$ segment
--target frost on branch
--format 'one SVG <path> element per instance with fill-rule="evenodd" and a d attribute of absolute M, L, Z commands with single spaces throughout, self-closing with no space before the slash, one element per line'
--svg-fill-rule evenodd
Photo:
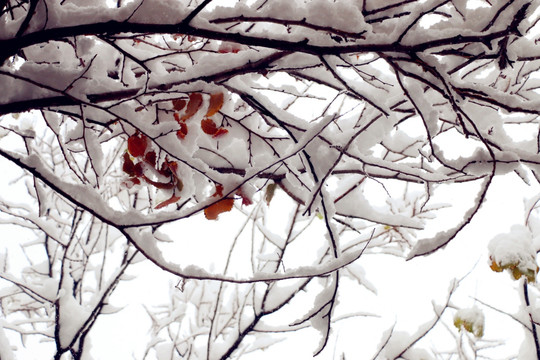
<path fill-rule="evenodd" d="M 339 284 L 352 278 L 358 286 L 376 290 L 363 276 L 362 256 L 385 253 L 410 258 L 432 254 L 454 240 L 477 215 L 497 175 L 514 174 L 529 185 L 540 180 L 538 153 L 538 3 L 534 1 L 395 1 L 382 6 L 380 1 L 236 1 L 234 7 L 218 1 L 18 1 L 0 1 L 0 128 L 0 155 L 23 173 L 25 199 L 1 195 L 2 221 L 29 229 L 37 239 L 31 243 L 46 255 L 46 271 L 38 271 L 32 258 L 24 275 L 6 265 L 2 277 L 12 285 L 8 298 L 32 298 L 32 315 L 46 319 L 38 334 L 55 340 L 56 356 L 82 356 L 85 340 L 99 314 L 106 312 L 108 299 L 130 264 L 143 257 L 164 271 L 208 290 L 177 301 L 197 309 L 181 319 L 170 309 L 158 315 L 150 308 L 155 335 L 147 350 L 162 354 L 177 348 L 180 357 L 202 348 L 194 357 L 232 357 L 264 347 L 263 331 L 288 332 L 290 327 L 271 327 L 266 320 L 306 293 L 319 300 L 308 316 L 322 333 L 321 352 L 331 336 L 340 297 Z M 428 236 L 422 231 L 436 224 L 439 212 L 460 202 L 442 205 L 437 201 L 440 193 L 468 185 L 475 190 L 461 216 Z M 492 266 L 532 279 L 537 272 L 528 247 L 525 255 L 512 252 L 499 240 L 492 251 Z M 187 229 L 195 229 L 198 235 L 215 226 L 231 227 L 239 216 L 246 217 L 239 234 L 199 235 L 207 247 L 197 248 Z M 162 338 L 174 320 L 204 337 L 204 347 L 195 338 Z M 68 309 L 84 309 L 90 312 L 62 329 L 55 317 L 67 305 Z M 330 293 L 313 283 L 331 278 Z M 73 281 L 73 296 L 56 293 Z M 55 286 L 45 292 L 29 274 L 41 281 Z M 279 287 L 289 280 L 287 296 L 277 296 Z M 170 245 L 181 249 L 182 259 L 173 257 Z M 29 319 L 15 331 L 28 331 Z"/>

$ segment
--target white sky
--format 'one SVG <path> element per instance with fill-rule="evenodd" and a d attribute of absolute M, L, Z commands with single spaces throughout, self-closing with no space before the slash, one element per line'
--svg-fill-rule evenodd
<path fill-rule="evenodd" d="M 485 204 L 470 225 L 446 248 L 428 257 L 417 258 L 407 262 L 389 255 L 366 255 L 359 260 L 366 272 L 367 279 L 378 288 L 378 296 L 341 285 L 343 293 L 352 291 L 351 296 L 340 302 L 338 313 L 359 311 L 380 314 L 382 318 L 361 317 L 340 321 L 334 325 L 334 333 L 338 334 L 337 345 L 332 341 L 319 357 L 323 359 L 331 359 L 335 350 L 339 354 L 341 350 L 358 355 L 358 359 L 363 359 L 376 350 L 384 331 L 395 323 L 395 330 L 412 333 L 419 326 L 432 318 L 432 301 L 440 305 L 445 299 L 449 283 L 453 277 L 465 277 L 456 293 L 454 304 L 459 307 L 479 306 L 485 314 L 485 339 L 503 339 L 506 343 L 505 347 L 496 348 L 493 353 L 496 358 L 502 358 L 504 353 L 515 354 L 521 342 L 523 331 L 515 321 L 476 302 L 476 298 L 509 313 L 517 312 L 519 304 L 518 282 L 512 281 L 507 273 L 494 273 L 489 269 L 487 255 L 487 244 L 495 235 L 509 231 L 511 225 L 523 223 L 523 199 L 537 194 L 540 188 L 536 186 L 526 186 L 514 174 L 496 178 L 493 184 Z M 93 353 L 97 359 L 110 358 L 127 358 L 131 351 L 138 353 L 143 342 L 136 339 L 145 338 L 144 325 L 150 325 L 140 304 L 157 305 L 167 300 L 170 277 L 164 277 L 149 264 L 137 265 L 138 278 L 130 283 L 121 283 L 114 298 L 119 304 L 126 300 L 129 304 L 123 312 L 110 318 L 104 317 L 97 323 L 93 334 L 104 334 L 93 340 Z M 315 348 L 318 341 L 318 334 L 309 329 L 284 335 L 284 340 L 267 352 L 257 352 L 241 358 L 257 360 L 275 359 L 277 353 L 298 360 L 312 359 L 311 351 Z M 223 225 L 230 229 L 225 232 L 234 233 L 236 228 L 228 223 L 235 215 L 228 214 L 219 222 L 207 223 L 205 219 L 184 235 L 194 244 L 190 247 L 189 258 L 201 254 L 201 262 L 208 261 L 208 253 L 205 238 L 221 237 L 225 239 Z M 445 329 L 439 328 L 441 335 L 439 341 L 423 345 L 438 350 L 453 346 Z M 446 201 L 466 200 L 469 195 L 463 188 L 457 193 L 446 192 L 439 200 Z M 452 312 L 448 312 L 444 320 L 451 326 Z M 444 215 L 441 215 L 439 225 L 445 226 Z"/>

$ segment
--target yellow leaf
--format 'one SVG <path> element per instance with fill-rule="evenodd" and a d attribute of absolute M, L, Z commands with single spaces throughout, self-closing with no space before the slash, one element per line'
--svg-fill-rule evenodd
<path fill-rule="evenodd" d="M 266 187 L 265 200 L 268 206 L 274 196 L 276 187 L 277 187 L 277 184 L 273 183 L 271 183 Z"/>

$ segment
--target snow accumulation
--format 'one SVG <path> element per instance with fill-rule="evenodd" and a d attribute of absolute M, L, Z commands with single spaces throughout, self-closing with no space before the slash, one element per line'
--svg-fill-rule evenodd
<path fill-rule="evenodd" d="M 484 315 L 482 311 L 476 307 L 468 308 L 460 309 L 455 313 L 454 318 L 454 324 L 458 327 L 464 327 L 468 331 L 474 334 L 475 336 L 480 337 L 482 336 L 484 327 Z"/>
<path fill-rule="evenodd" d="M 272 18 L 282 20 L 288 20 L 307 23 L 322 27 L 330 27 L 352 33 L 359 33 L 371 27 L 365 22 L 361 11 L 359 2 L 344 0 L 340 0 L 329 2 L 325 0 L 311 0 L 307 8 L 301 1 L 279 0 L 274 0 L 265 3 L 264 7 L 260 9 L 240 3 L 233 7 L 217 7 L 213 9 L 211 13 L 202 16 L 206 19 L 226 18 L 240 14 L 246 17 L 260 17 L 261 12 L 264 11 L 264 18 Z M 303 26 L 292 27 L 290 34 L 286 34 L 288 39 L 295 38 L 301 38 L 306 35 L 311 35 L 310 38 L 316 34 Z M 271 25 L 267 22 L 264 27 L 260 28 L 258 35 L 268 35 L 272 38 L 278 38 L 283 37 L 283 31 L 270 31 L 266 33 L 265 30 L 271 29 Z"/>
<path fill-rule="evenodd" d="M 161 0 L 159 1 L 144 1 L 140 7 L 135 11 L 134 15 L 130 18 L 130 22 L 137 23 L 151 23 L 174 24 L 181 22 L 186 15 L 186 7 L 181 5 L 178 0 Z M 140 4 L 134 1 L 134 5 L 138 6 Z"/>
<path fill-rule="evenodd" d="M 356 201 L 338 202 L 336 205 L 336 209 L 339 214 L 345 216 L 356 217 L 392 226 L 398 226 L 407 227 L 415 229 L 423 229 L 423 223 L 419 219 L 415 219 L 405 215 L 399 214 L 393 214 L 381 209 L 375 208 L 370 202 L 362 193 L 358 192 L 356 195 Z"/>
<path fill-rule="evenodd" d="M 59 338 L 62 347 L 68 347 L 89 318 L 91 314 L 85 307 L 81 306 L 77 300 L 73 296 L 73 280 L 69 277 L 65 277 L 60 291 L 59 306 L 59 328 L 60 334 Z"/>
<path fill-rule="evenodd" d="M 14 360 L 16 359 L 15 355 L 12 350 L 11 347 L 10 343 L 5 333 L 2 321 L 0 321 L 0 359 L 5 360 Z"/>
<path fill-rule="evenodd" d="M 64 96 L 67 101 L 80 101 L 80 106 L 51 105 L 42 107 L 50 138 L 41 144 L 59 148 L 60 155 L 47 157 L 37 151 L 2 151 L 7 158 L 39 179 L 38 184 L 27 183 L 28 189 L 36 189 L 40 203 L 39 215 L 25 217 L 48 235 L 63 241 L 54 227 L 55 217 L 47 214 L 54 204 L 46 197 L 53 192 L 119 230 L 145 257 L 162 269 L 186 279 L 205 279 L 236 283 L 284 281 L 272 287 L 265 305 L 269 310 L 282 305 L 310 277 L 333 278 L 316 298 L 313 306 L 299 321 L 308 322 L 321 333 L 324 346 L 330 326 L 330 313 L 337 302 L 338 269 L 375 293 L 358 261 L 364 249 L 348 247 L 339 230 L 350 227 L 365 236 L 395 233 L 413 234 L 434 218 L 432 188 L 455 181 L 477 181 L 480 190 L 460 222 L 414 244 L 408 258 L 428 254 L 446 245 L 468 224 L 481 207 L 493 176 L 513 172 L 533 178 L 524 168 L 538 166 L 537 140 L 534 136 L 517 143 L 507 132 L 509 112 L 522 109 L 514 124 L 526 122 L 535 127 L 540 100 L 518 95 L 523 78 L 538 70 L 536 60 L 505 73 L 493 59 L 502 45 L 492 42 L 417 51 L 414 59 L 401 47 L 456 35 L 477 35 L 493 19 L 492 31 L 504 30 L 527 0 L 500 1 L 490 6 L 471 6 L 472 0 L 390 1 L 400 5 L 381 12 L 382 19 L 368 19 L 370 9 L 380 7 L 381 1 L 321 0 L 263 0 L 259 9 L 244 0 L 234 7 L 222 7 L 213 2 L 193 19 L 188 34 L 108 34 L 67 37 L 24 48 L 25 57 L 17 66 L 5 65 L 0 75 L 0 82 L 7 91 L 0 92 L 0 104 L 38 100 L 50 96 Z M 194 258 L 185 263 L 175 262 L 162 250 L 177 239 L 157 229 L 160 225 L 192 216 L 218 201 L 219 196 L 249 199 L 259 196 L 270 181 L 276 183 L 308 213 L 323 214 L 327 243 L 333 243 L 335 256 L 325 256 L 328 247 L 317 248 L 324 263 L 314 265 L 306 255 L 289 264 L 281 254 L 301 227 L 293 224 L 287 236 L 274 231 L 255 211 L 249 214 L 267 246 L 251 258 L 281 266 L 264 266 L 238 276 L 206 269 Z M 127 1 L 117 9 L 106 5 L 110 0 L 42 0 L 26 32 L 112 21 L 128 21 L 133 24 L 179 24 L 202 1 L 162 0 Z M 61 347 L 69 348 L 93 314 L 74 297 L 72 279 L 66 275 L 60 281 L 50 278 L 37 285 L 28 280 L 28 288 L 48 302 L 57 304 Z M 514 266 L 524 274 L 537 273 L 535 239 L 529 227 L 513 226 L 509 233 L 498 235 L 488 244 L 491 261 L 499 267 Z M 388 332 L 386 355 L 430 356 L 410 347 L 411 334 Z M 520 56 L 540 54 L 533 40 L 512 35 L 504 50 L 509 60 L 518 62 Z M 479 309 L 457 310 L 455 317 L 479 334 L 485 320 Z M 467 138 L 477 146 L 469 155 L 452 145 L 447 152 L 440 138 L 444 132 Z M 143 160 L 123 144 L 140 135 L 148 139 L 154 158 Z M 408 182 L 425 190 L 418 196 L 407 188 L 407 196 L 397 199 L 386 182 Z M 0 23 L 0 38 L 13 38 L 23 18 Z M 204 129 L 201 120 L 213 116 L 226 135 L 217 139 Z M 12 128 L 16 135 L 32 134 L 32 145 L 42 138 L 24 119 Z M 494 62 L 482 75 L 459 73 L 476 65 L 477 58 Z M 200 98 L 188 120 L 176 120 L 193 94 Z M 0 359 L 15 358 L 8 347 L 0 320 Z M 164 162 L 171 169 L 170 183 L 156 183 L 149 176 L 166 177 L 156 167 Z M 138 173 L 119 168 L 122 154 L 127 169 L 130 152 L 143 169 Z M 380 206 L 366 183 L 374 183 L 385 190 Z M 358 44 L 396 46 L 389 51 L 367 51 Z M 179 199 L 178 209 L 154 207 L 156 203 Z M 224 95 L 219 108 L 208 115 L 214 95 Z M 506 110 L 496 109 L 483 96 L 506 105 Z M 337 47 L 333 51 L 314 50 L 314 45 Z M 189 123 L 189 132 L 177 134 L 178 127 Z M 295 54 L 298 40 L 310 44 Z M 127 191 L 119 185 L 129 177 L 132 183 Z M 531 77 L 528 87 L 537 87 L 540 81 Z M 78 163 L 78 158 L 88 159 L 86 170 Z M 346 54 L 340 46 L 357 46 Z M 362 243 L 374 248 L 379 239 Z M 106 151 L 114 140 L 116 153 Z M 113 190 L 106 181 L 112 173 Z M 118 311 L 109 306 L 102 313 Z M 236 39 L 244 39 L 243 44 L 231 43 Z M 160 351 L 173 349 L 164 344 Z M 262 200 L 259 207 L 269 209 Z"/>
<path fill-rule="evenodd" d="M 438 249 L 445 247 L 460 231 L 470 220 L 478 210 L 482 203 L 482 198 L 484 197 L 491 182 L 491 178 L 487 178 L 482 181 L 480 189 L 478 192 L 473 205 L 463 214 L 463 221 L 451 228 L 440 232 L 429 238 L 419 240 L 413 247 L 407 256 L 407 259 L 411 259 L 417 256 L 426 255 L 431 253 Z"/>
<path fill-rule="evenodd" d="M 522 274 L 526 274 L 530 272 L 537 273 L 536 250 L 533 245 L 533 237 L 531 231 L 526 227 L 522 225 L 513 225 L 509 233 L 498 235 L 491 240 L 488 246 L 491 261 L 502 267 L 510 265 L 515 266 L 519 269 Z"/>
<path fill-rule="evenodd" d="M 124 230 L 131 238 L 144 255 L 160 266 L 167 269 L 171 272 L 184 278 L 205 279 L 213 279 L 228 282 L 246 283 L 262 281 L 268 281 L 301 278 L 309 278 L 329 274 L 350 264 L 357 260 L 363 254 L 364 248 L 349 251 L 340 255 L 338 258 L 330 260 L 321 265 L 307 266 L 302 266 L 290 269 L 282 273 L 277 273 L 255 272 L 252 276 L 240 278 L 214 273 L 195 265 L 182 266 L 178 264 L 167 261 L 164 257 L 161 249 L 157 246 L 154 235 L 151 231 L 131 228 Z M 163 233 L 155 236 L 161 236 L 166 237 Z"/>

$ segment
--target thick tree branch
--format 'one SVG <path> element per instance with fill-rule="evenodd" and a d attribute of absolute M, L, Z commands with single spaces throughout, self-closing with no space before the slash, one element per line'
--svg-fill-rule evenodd
<path fill-rule="evenodd" d="M 398 43 L 360 44 L 337 46 L 321 46 L 309 44 L 309 39 L 298 41 L 290 41 L 273 39 L 197 28 L 183 22 L 176 24 L 144 24 L 125 22 L 109 21 L 105 22 L 49 29 L 32 33 L 13 39 L 0 40 L 0 58 L 1 62 L 14 55 L 20 50 L 29 46 L 69 37 L 88 35 L 109 35 L 125 33 L 154 34 L 183 34 L 197 36 L 209 39 L 228 41 L 246 45 L 264 47 L 284 51 L 306 53 L 319 56 L 326 55 L 336 55 L 350 53 L 383 52 L 388 51 L 402 53 L 420 52 L 445 46 L 460 45 L 470 43 L 485 43 L 517 33 L 516 23 L 503 30 L 490 33 L 480 33 L 476 35 L 459 35 L 446 38 L 432 40 L 412 45 L 403 45 Z"/>

